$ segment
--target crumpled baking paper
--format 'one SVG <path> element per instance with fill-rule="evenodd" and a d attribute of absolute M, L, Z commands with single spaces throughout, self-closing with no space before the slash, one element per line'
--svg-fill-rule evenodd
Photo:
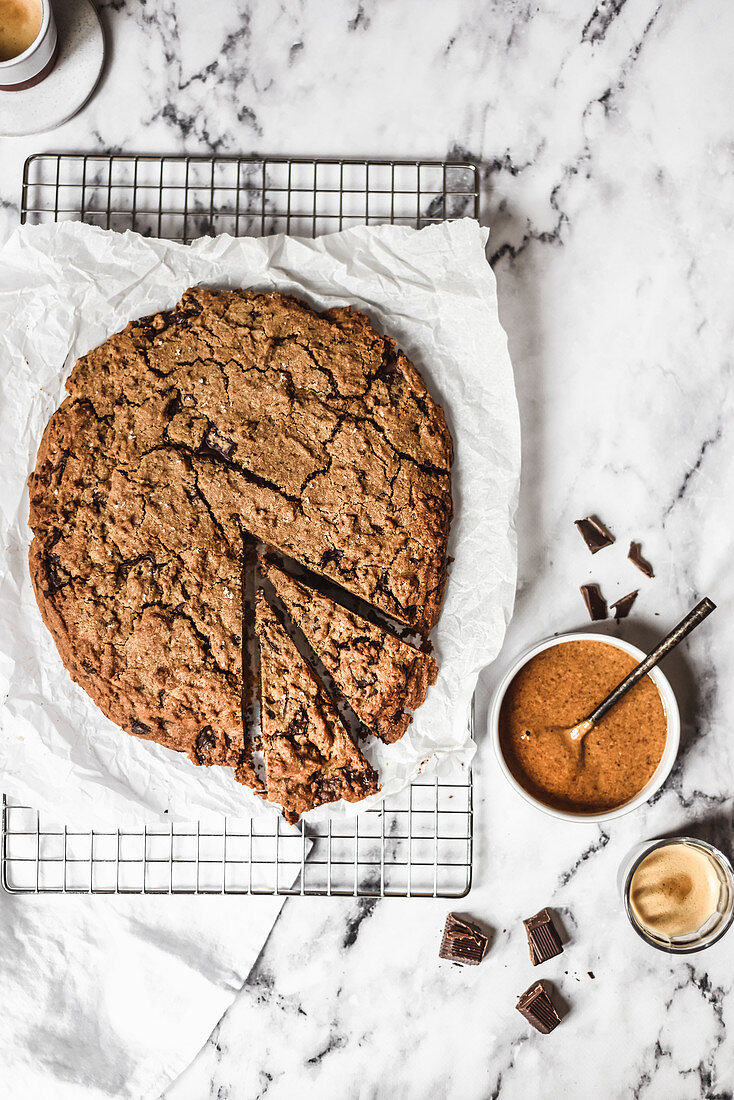
<path fill-rule="evenodd" d="M 165 1087 L 189 1065 L 246 981 L 285 899 L 281 897 L 116 897 L 14 897 L 0 890 L 0 966 L 3 994 L 0 1009 L 0 1046 L 3 1052 L 0 1095 L 15 1100 L 158 1100 Z"/>
<path fill-rule="evenodd" d="M 310 241 L 281 235 L 264 238 L 205 238 L 189 246 L 72 223 L 19 228 L 0 253 L 0 545 L 3 555 L 0 578 L 0 787 L 13 797 L 77 826 L 127 826 L 161 818 L 182 820 L 273 811 L 236 782 L 227 769 L 194 767 L 184 756 L 130 736 L 108 721 L 66 672 L 35 605 L 27 564 L 29 542 L 27 481 L 46 422 L 64 396 L 63 383 L 77 358 L 134 319 L 172 306 L 189 285 L 281 291 L 303 297 L 318 310 L 348 304 L 365 311 L 380 329 L 397 340 L 446 412 L 455 447 L 452 485 L 455 513 L 448 550 L 453 557 L 442 615 L 432 637 L 440 675 L 402 740 L 388 747 L 373 738 L 362 748 L 381 773 L 382 796 L 397 793 L 419 774 L 467 767 L 475 749 L 468 730 L 471 701 L 478 672 L 498 654 L 513 603 L 516 572 L 516 548 L 513 524 L 520 470 L 519 421 L 506 338 L 498 319 L 495 279 L 484 254 L 489 231 L 466 219 L 416 230 L 399 226 L 358 227 Z M 336 811 L 353 813 L 378 799 Z"/>

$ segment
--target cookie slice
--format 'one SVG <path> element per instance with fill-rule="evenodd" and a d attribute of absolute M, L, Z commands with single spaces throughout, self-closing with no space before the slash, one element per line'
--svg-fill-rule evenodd
<path fill-rule="evenodd" d="M 286 820 L 295 824 L 301 814 L 318 806 L 342 799 L 355 803 L 379 790 L 378 775 L 351 740 L 334 706 L 314 673 L 300 654 L 263 595 L 259 592 L 256 606 L 255 629 L 260 648 L 262 739 L 266 776 L 266 799 L 281 804 Z"/>
<path fill-rule="evenodd" d="M 306 587 L 269 560 L 260 558 L 262 572 L 272 582 L 290 617 L 303 632 L 310 645 L 359 719 L 381 740 L 389 744 L 401 738 L 412 720 L 411 711 L 422 705 L 429 686 L 436 681 L 437 667 L 435 660 L 358 615 L 342 607 L 325 595 Z"/>

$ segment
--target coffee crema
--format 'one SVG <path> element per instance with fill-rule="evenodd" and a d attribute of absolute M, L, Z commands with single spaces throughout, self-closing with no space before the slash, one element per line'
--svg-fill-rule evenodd
<path fill-rule="evenodd" d="M 629 889 L 630 906 L 635 919 L 643 928 L 656 936 L 668 939 L 693 935 L 706 924 L 717 911 L 721 892 L 721 878 L 714 860 L 704 849 L 690 843 L 676 842 L 657 847 L 643 859 L 633 874 Z"/>
<path fill-rule="evenodd" d="M 536 655 L 517 671 L 507 690 L 500 709 L 499 738 L 503 757 L 514 778 L 528 793 L 547 806 L 571 813 L 600 813 L 616 809 L 633 799 L 652 777 L 662 757 L 667 737 L 667 718 L 662 699 L 654 682 L 648 675 L 624 696 L 583 739 L 582 747 L 559 734 L 559 730 L 570 729 L 586 717 L 635 666 L 637 661 L 621 648 L 603 641 L 562 641 Z"/>
<path fill-rule="evenodd" d="M 41 29 L 43 14 L 41 0 L 0 0 L 0 62 L 9 61 L 23 53 L 34 43 Z"/>

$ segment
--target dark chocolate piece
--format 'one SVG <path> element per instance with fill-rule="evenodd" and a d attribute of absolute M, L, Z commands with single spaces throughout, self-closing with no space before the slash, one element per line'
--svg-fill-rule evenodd
<path fill-rule="evenodd" d="M 542 984 L 538 982 L 529 988 L 520 998 L 517 1003 L 516 1008 L 535 1029 L 544 1034 L 548 1034 L 560 1024 L 561 1019 L 546 990 Z"/>
<path fill-rule="evenodd" d="M 474 924 L 460 919 L 454 913 L 449 913 L 447 917 L 439 953 L 439 957 L 453 962 L 474 965 L 479 964 L 484 957 L 488 944 L 488 937 Z"/>
<path fill-rule="evenodd" d="M 598 584 L 586 584 L 581 586 L 580 590 L 583 596 L 589 614 L 592 621 L 602 620 L 607 618 L 607 605 Z"/>
<path fill-rule="evenodd" d="M 574 522 L 592 555 L 615 542 L 615 537 L 597 517 L 592 515 Z"/>
<path fill-rule="evenodd" d="M 522 921 L 526 930 L 531 961 L 534 966 L 538 965 L 563 952 L 563 946 L 559 935 L 553 923 L 549 909 L 545 908 L 533 916 Z"/>
<path fill-rule="evenodd" d="M 614 617 L 617 622 L 628 616 L 633 605 L 638 595 L 638 590 L 636 590 L 622 597 L 617 601 L 611 605 L 611 609 L 614 613 Z"/>
<path fill-rule="evenodd" d="M 628 558 L 648 579 L 654 576 L 653 566 L 641 555 L 641 543 L 632 541 L 629 548 L 628 554 Z"/>

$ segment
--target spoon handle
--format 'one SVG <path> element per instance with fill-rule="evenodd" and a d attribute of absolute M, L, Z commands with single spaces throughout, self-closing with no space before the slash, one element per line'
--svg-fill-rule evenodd
<path fill-rule="evenodd" d="M 620 698 L 647 675 L 649 671 L 714 610 L 716 606 L 710 599 L 704 598 L 627 676 L 595 709 L 588 717 L 595 725 Z"/>

